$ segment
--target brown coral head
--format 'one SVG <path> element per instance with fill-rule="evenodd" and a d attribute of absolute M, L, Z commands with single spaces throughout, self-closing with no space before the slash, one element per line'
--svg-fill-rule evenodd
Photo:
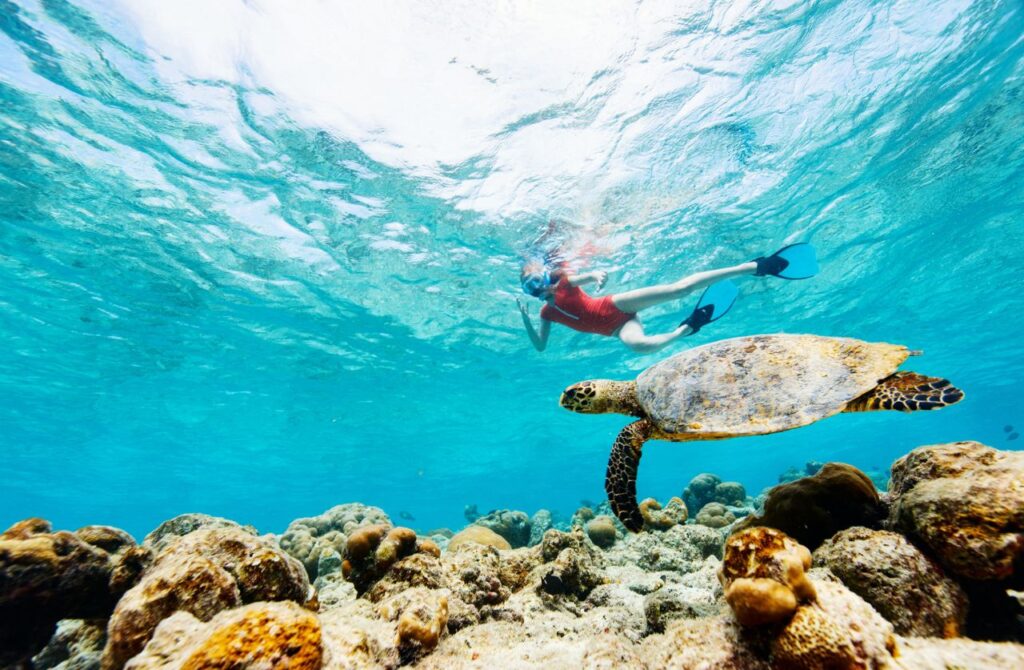
<path fill-rule="evenodd" d="M 90 525 L 78 529 L 74 534 L 84 541 L 111 554 L 117 553 L 135 546 L 136 542 L 132 536 L 126 532 L 117 528 L 99 525 Z"/>
<path fill-rule="evenodd" d="M 412 529 L 405 527 L 396 527 L 388 532 L 381 544 L 386 544 L 393 545 L 395 550 L 395 555 L 399 558 L 409 555 L 415 552 L 417 539 L 416 533 Z"/>
<path fill-rule="evenodd" d="M 428 554 L 433 556 L 436 558 L 440 558 L 441 552 L 437 544 L 431 540 L 428 539 L 418 540 L 416 547 L 416 552 Z"/>
<path fill-rule="evenodd" d="M 34 535 L 49 533 L 52 531 L 52 525 L 47 521 L 41 518 L 28 518 L 14 524 L 0 535 L 0 539 L 8 540 L 23 539 L 27 539 Z"/>
<path fill-rule="evenodd" d="M 792 668 L 867 668 L 857 654 L 849 632 L 844 630 L 824 612 L 815 606 L 804 606 L 799 609 L 779 635 L 773 640 L 771 648 L 773 660 L 777 667 Z"/>
<path fill-rule="evenodd" d="M 449 616 L 447 597 L 441 596 L 433 602 L 416 603 L 402 612 L 398 619 L 396 630 L 396 645 L 399 649 L 401 658 L 404 663 L 409 663 L 433 650 L 437 645 L 446 628 Z"/>
<path fill-rule="evenodd" d="M 791 589 L 777 581 L 765 578 L 741 578 L 732 583 L 726 591 L 726 599 L 739 622 L 746 626 L 757 626 L 786 620 L 795 612 L 798 605 L 796 595 Z"/>
<path fill-rule="evenodd" d="M 770 490 L 764 505 L 764 512 L 759 516 L 750 515 L 737 525 L 737 530 L 754 526 L 767 526 L 781 530 L 813 550 L 825 540 L 840 531 L 853 526 L 878 527 L 886 512 L 877 491 L 868 476 L 854 466 L 841 463 L 827 463 L 814 475 L 776 486 Z"/>
<path fill-rule="evenodd" d="M 345 548 L 345 556 L 346 562 L 354 563 L 364 560 L 375 550 L 389 529 L 387 525 L 380 524 L 367 526 L 358 529 L 348 537 Z"/>
<path fill-rule="evenodd" d="M 792 615 L 799 602 L 814 601 L 817 592 L 805 573 L 811 564 L 811 555 L 808 549 L 776 529 L 755 526 L 732 535 L 727 542 L 719 578 L 723 585 L 726 599 L 740 622 L 746 625 L 758 625 L 780 621 Z"/>
<path fill-rule="evenodd" d="M 347 542 L 342 567 L 343 576 L 355 586 L 358 594 L 363 595 L 400 560 L 420 551 L 439 554 L 436 545 L 418 543 L 416 534 L 412 529 L 401 527 L 392 528 L 385 525 L 377 525 L 362 528 L 352 533 Z"/>
<path fill-rule="evenodd" d="M 600 515 L 586 523 L 586 532 L 592 542 L 598 546 L 604 548 L 608 548 L 612 546 L 617 539 L 617 532 L 612 518 L 606 515 Z"/>

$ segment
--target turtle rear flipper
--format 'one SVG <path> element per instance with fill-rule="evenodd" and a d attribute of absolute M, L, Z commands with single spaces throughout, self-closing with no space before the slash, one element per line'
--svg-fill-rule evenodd
<path fill-rule="evenodd" d="M 963 399 L 965 393 L 945 379 L 937 377 L 931 377 L 912 372 L 898 372 L 881 381 L 875 388 L 848 403 L 843 412 L 852 412 L 882 410 L 913 411 L 937 409 L 954 404 Z"/>
<path fill-rule="evenodd" d="M 644 419 L 631 423 L 622 429 L 612 447 L 607 469 L 605 487 L 612 510 L 628 530 L 635 532 L 642 530 L 644 521 L 636 500 L 636 477 L 643 444 L 648 440 L 654 429 L 650 421 Z"/>

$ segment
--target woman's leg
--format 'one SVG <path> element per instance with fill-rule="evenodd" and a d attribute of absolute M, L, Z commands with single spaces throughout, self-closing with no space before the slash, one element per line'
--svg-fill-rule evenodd
<path fill-rule="evenodd" d="M 678 338 L 691 332 L 691 328 L 686 325 L 681 325 L 672 332 L 655 335 L 645 335 L 642 324 L 636 319 L 631 319 L 622 326 L 617 333 L 620 340 L 633 351 L 640 353 L 652 353 L 661 349 Z"/>
<path fill-rule="evenodd" d="M 661 303 L 677 299 L 693 291 L 704 288 L 721 280 L 743 275 L 753 274 L 758 266 L 753 262 L 749 262 L 726 268 L 696 273 L 673 283 L 642 288 L 613 295 L 612 300 L 616 307 L 625 312 L 634 313 Z"/>

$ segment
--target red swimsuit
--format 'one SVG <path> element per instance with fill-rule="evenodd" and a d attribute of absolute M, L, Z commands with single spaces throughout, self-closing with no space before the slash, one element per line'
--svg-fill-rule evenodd
<path fill-rule="evenodd" d="M 539 315 L 544 319 L 562 324 L 581 332 L 611 336 L 627 322 L 634 318 L 637 314 L 623 312 L 614 303 L 611 296 L 596 298 L 588 295 L 581 289 L 570 284 L 565 276 L 561 276 L 555 288 L 555 304 L 544 304 Z"/>

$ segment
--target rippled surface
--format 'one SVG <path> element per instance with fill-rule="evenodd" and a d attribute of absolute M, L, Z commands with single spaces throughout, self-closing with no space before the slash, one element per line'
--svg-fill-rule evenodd
<path fill-rule="evenodd" d="M 640 474 L 640 495 L 673 496 L 696 473 L 709 470 L 758 490 L 789 465 L 830 458 L 879 468 L 917 444 L 971 438 L 1008 448 L 1004 424 L 1024 424 L 1019 402 L 1024 212 L 1024 10 L 1018 2 L 621 3 L 615 10 L 565 3 L 377 3 L 374 9 L 280 2 L 0 2 L 0 456 L 0 525 L 30 515 L 48 516 L 59 528 L 106 522 L 140 533 L 180 511 L 209 511 L 276 532 L 290 520 L 353 499 L 415 514 L 420 526 L 460 525 L 463 505 L 573 511 L 581 497 L 600 501 L 607 449 L 625 418 L 573 416 L 555 404 L 561 387 L 590 376 L 629 378 L 662 356 L 635 357 L 613 340 L 556 329 L 545 354 L 532 351 L 514 306 L 519 259 L 554 217 L 584 267 L 611 269 L 609 292 L 672 279 L 712 265 L 737 263 L 798 238 L 819 248 L 824 272 L 813 282 L 746 280 L 737 307 L 726 319 L 672 350 L 722 337 L 764 332 L 809 332 L 902 342 L 926 352 L 913 368 L 947 376 L 969 392 L 961 406 L 931 415 L 846 415 L 783 435 L 704 444 L 650 444 Z M 673 303 L 644 319 L 651 329 L 672 327 L 689 306 Z"/>

